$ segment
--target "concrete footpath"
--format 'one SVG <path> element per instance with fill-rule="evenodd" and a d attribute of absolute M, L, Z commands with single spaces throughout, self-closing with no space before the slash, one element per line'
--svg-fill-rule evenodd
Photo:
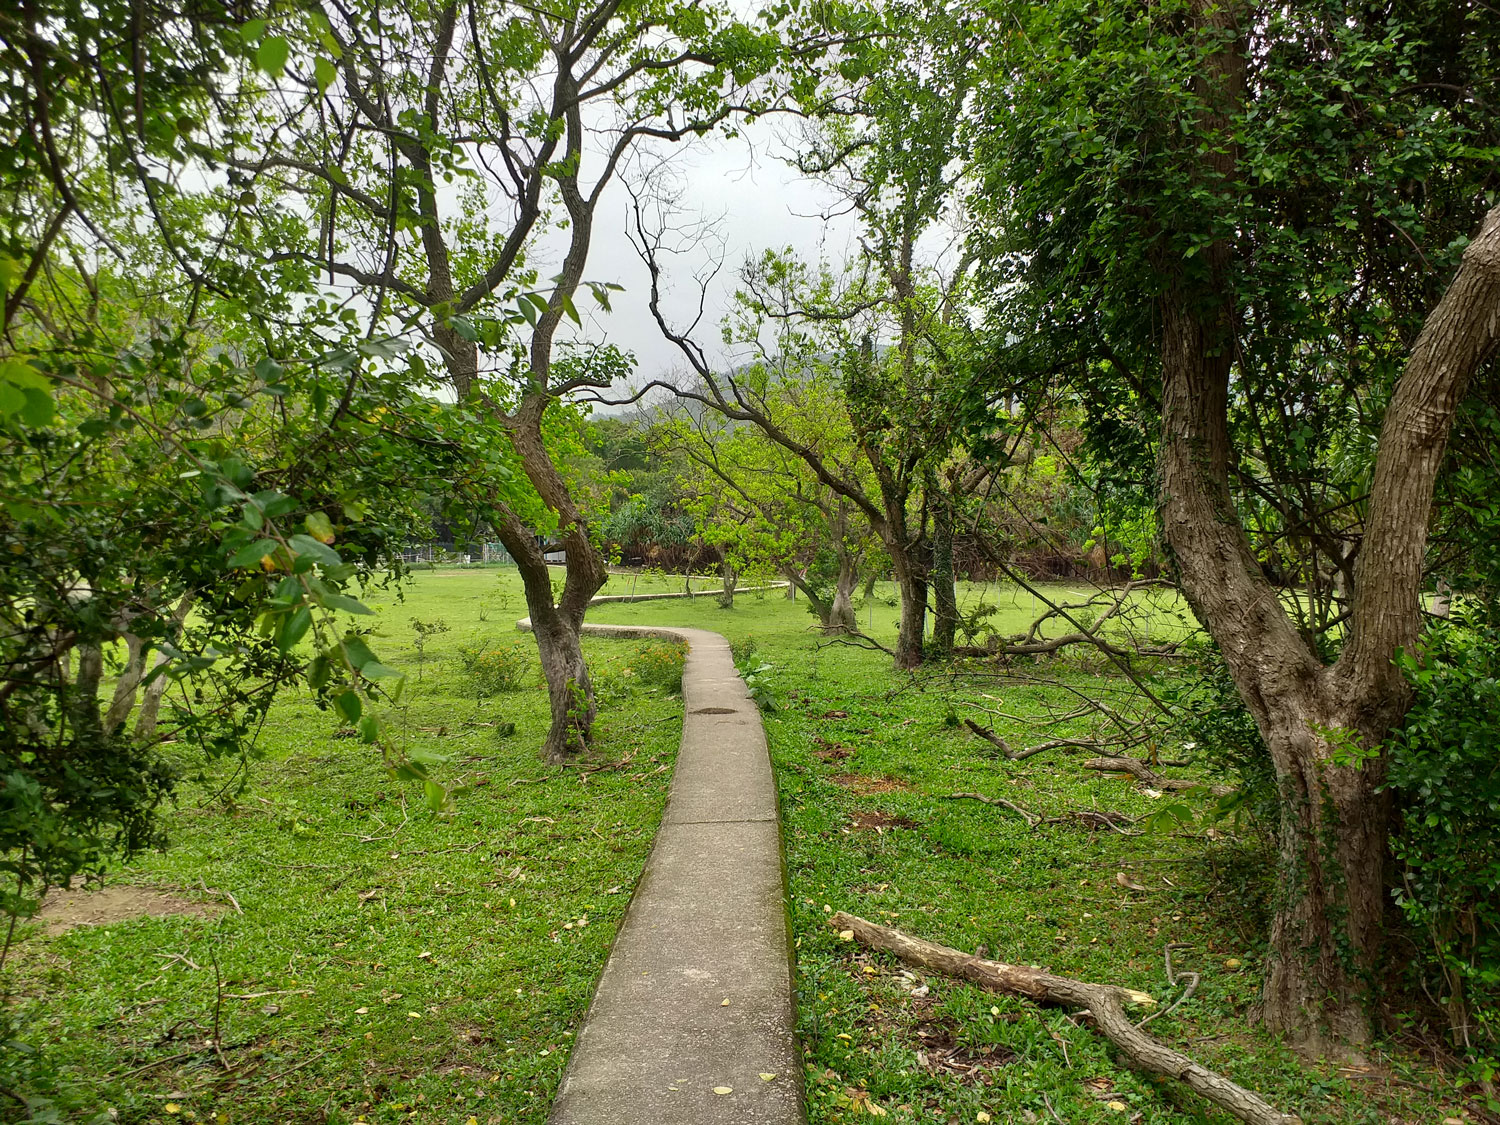
<path fill-rule="evenodd" d="M 668 803 L 653 847 L 574 1047 L 551 1114 L 551 1125 L 797 1125 L 804 1121 L 800 1056 L 795 1043 L 791 952 L 776 793 L 762 723 L 721 635 L 703 630 L 588 625 L 585 632 L 622 637 L 677 637 L 691 645 L 683 679 L 684 729 Z"/>

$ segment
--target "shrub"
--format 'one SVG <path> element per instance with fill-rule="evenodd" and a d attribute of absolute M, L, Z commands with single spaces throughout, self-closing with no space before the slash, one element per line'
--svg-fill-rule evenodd
<path fill-rule="evenodd" d="M 631 672 L 642 685 L 663 690 L 670 694 L 680 693 L 687 652 L 687 646 L 681 642 L 663 641 L 650 643 L 641 647 L 631 664 Z"/>
<path fill-rule="evenodd" d="M 1416 692 L 1416 699 L 1401 728 L 1388 741 L 1389 765 L 1388 786 L 1393 789 L 1402 824 L 1391 842 L 1400 877 L 1395 898 L 1408 919 L 1431 940 L 1426 974 L 1439 980 L 1459 1045 L 1493 1054 L 1500 1043 L 1500 829 L 1500 777 L 1495 751 L 1500 735 L 1500 625 L 1460 618 L 1429 627 L 1420 657 L 1404 653 L 1397 659 Z"/>
<path fill-rule="evenodd" d="M 523 642 L 517 641 L 507 645 L 476 647 L 459 646 L 458 653 L 463 674 L 475 696 L 486 696 L 520 690 L 533 666 L 532 656 L 528 646 Z"/>

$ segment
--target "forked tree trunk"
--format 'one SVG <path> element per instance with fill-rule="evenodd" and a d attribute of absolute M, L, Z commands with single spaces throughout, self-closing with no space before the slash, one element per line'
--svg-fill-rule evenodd
<path fill-rule="evenodd" d="M 1429 316 L 1384 415 L 1346 645 L 1335 665 L 1325 668 L 1300 635 L 1259 568 L 1237 515 L 1228 486 L 1230 443 L 1226 420 L 1233 311 L 1178 291 L 1163 306 L 1162 522 L 1192 608 L 1214 637 L 1271 753 L 1282 798 L 1277 905 L 1271 933 L 1272 961 L 1262 1000 L 1262 1018 L 1271 1028 L 1319 1046 L 1328 1040 L 1358 1048 L 1370 1040 L 1370 1008 L 1380 953 L 1390 808 L 1380 744 L 1406 712 L 1411 692 L 1392 659 L 1419 639 L 1422 571 L 1434 485 L 1458 403 L 1473 372 L 1493 353 L 1500 330 L 1500 209 L 1488 213 L 1452 284 Z M 1211 246 L 1208 261 L 1227 256 L 1228 247 Z"/>
<path fill-rule="evenodd" d="M 852 633 L 857 632 L 857 623 L 853 599 L 853 594 L 857 581 L 857 561 L 846 549 L 838 552 L 839 566 L 828 614 L 823 623 L 826 631 Z"/>

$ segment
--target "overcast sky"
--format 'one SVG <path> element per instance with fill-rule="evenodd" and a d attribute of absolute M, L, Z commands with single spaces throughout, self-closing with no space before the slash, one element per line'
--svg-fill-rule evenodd
<path fill-rule="evenodd" d="M 767 249 L 789 246 L 809 260 L 845 261 L 857 248 L 856 223 L 848 217 L 822 218 L 837 202 L 826 187 L 801 177 L 781 159 L 789 150 L 775 123 L 763 120 L 748 126 L 742 138 L 706 137 L 690 144 L 659 148 L 652 155 L 668 158 L 668 174 L 657 181 L 675 194 L 682 228 L 700 224 L 706 234 L 685 252 L 665 260 L 663 308 L 676 329 L 684 327 L 696 313 L 700 290 L 695 279 L 722 258 L 722 266 L 710 284 L 705 316 L 694 335 L 714 358 L 721 358 L 720 322 L 728 309 L 739 264 Z M 639 382 L 670 373 L 684 366 L 675 346 L 664 340 L 649 310 L 649 275 L 627 233 L 633 228 L 632 200 L 624 185 L 618 182 L 607 189 L 597 214 L 585 279 L 618 283 L 625 291 L 612 294 L 612 312 L 604 313 L 586 293 L 577 302 L 586 338 L 607 340 L 636 355 Z M 565 247 L 566 231 L 544 234 L 539 250 L 550 259 L 540 263 L 544 277 L 552 273 Z"/>

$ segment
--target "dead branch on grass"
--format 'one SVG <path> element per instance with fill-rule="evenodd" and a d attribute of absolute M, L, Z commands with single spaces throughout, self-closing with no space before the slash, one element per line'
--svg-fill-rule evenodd
<path fill-rule="evenodd" d="M 1233 788 L 1225 785 L 1209 784 L 1188 779 L 1167 778 L 1155 772 L 1149 764 L 1138 759 L 1126 757 L 1103 757 L 1085 760 L 1081 768 L 1097 771 L 1127 774 L 1153 788 L 1165 791 L 1181 791 L 1203 787 L 1214 797 L 1219 798 L 1227 796 L 1234 792 Z"/>
<path fill-rule="evenodd" d="M 971 799 L 993 806 L 1002 807 L 1019 815 L 1025 820 L 1029 827 L 1033 828 L 1042 821 L 1041 817 L 1007 800 L 1000 798 L 991 798 L 975 792 L 955 792 L 944 798 L 948 800 Z"/>
<path fill-rule="evenodd" d="M 959 950 L 923 940 L 840 911 L 829 920 L 842 936 L 873 948 L 888 951 L 905 962 L 980 985 L 985 988 L 1040 1003 L 1087 1010 L 1099 1032 L 1112 1042 L 1131 1064 L 1143 1070 L 1177 1079 L 1223 1110 L 1249 1125 L 1301 1125 L 1301 1118 L 1278 1111 L 1257 1094 L 1208 1069 L 1143 1032 L 1126 1013 L 1126 1005 L 1155 1004 L 1148 994 L 1117 986 L 1080 981 L 1021 966 L 980 958 Z"/>

